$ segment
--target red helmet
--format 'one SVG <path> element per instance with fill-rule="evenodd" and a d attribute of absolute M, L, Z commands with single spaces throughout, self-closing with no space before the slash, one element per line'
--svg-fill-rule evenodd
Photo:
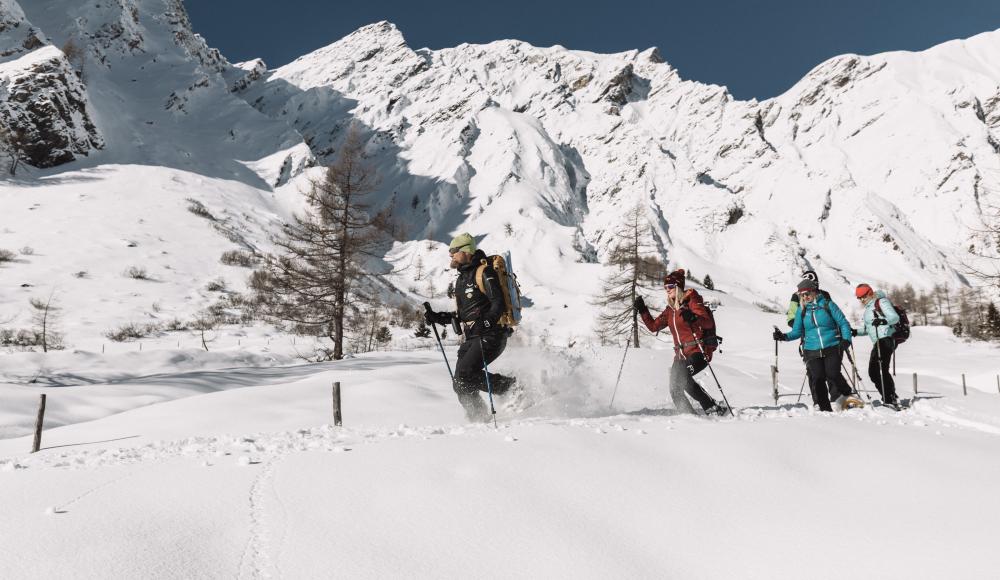
<path fill-rule="evenodd" d="M 867 284 L 862 283 L 857 286 L 855 290 L 855 294 L 858 299 L 862 298 L 873 292 L 873 289 Z"/>

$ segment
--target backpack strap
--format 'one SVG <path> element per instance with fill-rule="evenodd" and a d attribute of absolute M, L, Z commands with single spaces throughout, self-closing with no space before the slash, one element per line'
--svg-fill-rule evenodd
<path fill-rule="evenodd" d="M 477 267 L 475 277 L 476 283 L 479 289 L 483 294 L 487 294 L 484 280 L 484 276 L 485 270 L 488 265 L 488 261 L 485 259 L 481 260 L 481 265 Z"/>

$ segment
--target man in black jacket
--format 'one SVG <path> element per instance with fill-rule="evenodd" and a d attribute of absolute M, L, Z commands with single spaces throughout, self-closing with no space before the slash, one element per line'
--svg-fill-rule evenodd
<path fill-rule="evenodd" d="M 455 320 L 459 321 L 464 340 L 459 349 L 455 372 L 454 389 L 471 422 L 489 421 L 490 411 L 479 393 L 492 389 L 493 394 L 499 395 L 507 392 L 515 382 L 514 378 L 489 372 L 489 385 L 487 387 L 485 366 L 497 359 L 504 350 L 510 330 L 497 324 L 506 307 L 500 282 L 485 253 L 477 249 L 475 240 L 469 233 L 463 233 L 452 240 L 449 250 L 451 257 L 450 267 L 458 270 L 458 278 L 454 284 L 457 312 L 435 312 L 428 310 L 425 315 L 426 323 L 446 325 Z M 478 285 L 477 272 L 484 265 L 481 277 L 483 288 Z"/>

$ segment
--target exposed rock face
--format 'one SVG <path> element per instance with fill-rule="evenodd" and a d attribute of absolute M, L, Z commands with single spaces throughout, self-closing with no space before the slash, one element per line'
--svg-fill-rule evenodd
<path fill-rule="evenodd" d="M 22 161 L 39 168 L 51 167 L 72 161 L 104 146 L 103 138 L 91 119 L 87 94 L 77 74 L 68 63 L 63 53 L 54 47 L 48 46 L 34 51 L 18 59 L 0 65 L 0 126 L 19 137 Z"/>

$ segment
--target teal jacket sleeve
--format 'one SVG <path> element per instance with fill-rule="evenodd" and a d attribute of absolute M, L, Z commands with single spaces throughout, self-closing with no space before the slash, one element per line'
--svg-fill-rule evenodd
<path fill-rule="evenodd" d="M 839 329 L 840 335 L 842 340 L 851 340 L 851 328 L 849 323 L 843 313 L 835 302 L 830 301 L 830 308 L 832 316 Z"/>

